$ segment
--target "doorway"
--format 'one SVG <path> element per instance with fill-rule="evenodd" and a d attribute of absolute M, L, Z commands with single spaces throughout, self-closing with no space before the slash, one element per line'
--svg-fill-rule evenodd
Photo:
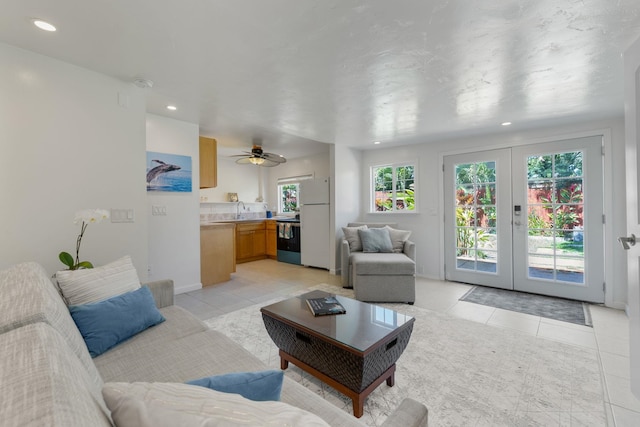
<path fill-rule="evenodd" d="M 597 136 L 455 155 L 444 156 L 445 216 L 445 277 L 449 280 L 592 302 L 604 302 L 604 279 L 602 137 Z"/>

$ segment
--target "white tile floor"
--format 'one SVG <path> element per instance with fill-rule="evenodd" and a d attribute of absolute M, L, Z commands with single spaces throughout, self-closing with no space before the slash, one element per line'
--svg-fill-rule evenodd
<path fill-rule="evenodd" d="M 541 338 L 562 342 L 581 347 L 598 350 L 605 393 L 605 404 L 608 416 L 608 425 L 620 427 L 640 426 L 640 401 L 631 394 L 629 384 L 629 363 L 628 320 L 624 312 L 600 306 L 591 306 L 593 328 L 480 305 L 457 300 L 472 287 L 464 284 L 418 278 L 416 285 L 416 306 L 447 313 L 495 327 L 512 329 Z M 234 311 L 272 298 L 276 295 L 288 295 L 291 291 L 324 283 L 339 284 L 341 279 L 323 270 L 301 267 L 270 260 L 239 264 L 230 282 L 176 296 L 176 303 L 204 320 L 225 313 Z"/>

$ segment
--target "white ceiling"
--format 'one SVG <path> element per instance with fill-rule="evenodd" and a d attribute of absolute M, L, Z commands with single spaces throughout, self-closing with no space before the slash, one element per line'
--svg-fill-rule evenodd
<path fill-rule="evenodd" d="M 148 92 L 148 112 L 199 123 L 201 134 L 217 137 L 222 146 L 250 148 L 252 138 L 263 139 L 265 150 L 295 156 L 295 147 L 317 152 L 318 141 L 372 149 L 372 141 L 382 141 L 379 147 L 415 143 L 426 143 L 445 138 L 502 132 L 500 122 L 512 121 L 514 130 L 623 115 L 622 51 L 640 36 L 640 0 L 369 0 L 95 0 L 0 0 L 0 41 L 49 56 L 128 81 L 140 76 L 155 82 Z M 58 32 L 48 34 L 33 27 L 31 18 L 41 18 L 57 26 Z M 166 104 L 176 104 L 178 111 L 166 111 Z"/>

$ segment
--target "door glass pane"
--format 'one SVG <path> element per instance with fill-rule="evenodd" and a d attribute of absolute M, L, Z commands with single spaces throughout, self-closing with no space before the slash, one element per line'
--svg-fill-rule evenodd
<path fill-rule="evenodd" d="M 455 185 L 456 246 L 457 268 L 495 274 L 497 273 L 497 257 L 498 251 L 496 227 L 498 222 L 496 207 L 498 202 L 496 198 L 496 161 L 490 161 L 455 165 L 456 178 Z"/>
<path fill-rule="evenodd" d="M 549 280 L 584 284 L 584 257 L 583 242 L 585 237 L 583 228 L 584 222 L 582 164 L 583 151 L 576 151 L 549 155 L 537 155 L 528 157 L 527 187 L 528 265 L 529 277 Z"/>

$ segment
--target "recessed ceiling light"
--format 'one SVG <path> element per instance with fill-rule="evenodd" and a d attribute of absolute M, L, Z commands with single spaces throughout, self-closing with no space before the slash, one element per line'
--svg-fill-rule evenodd
<path fill-rule="evenodd" d="M 381 144 L 381 141 L 374 141 L 373 144 L 377 145 Z"/>
<path fill-rule="evenodd" d="M 173 111 L 177 110 L 177 107 L 173 105 L 167 105 L 166 109 L 167 108 L 169 110 Z"/>
<path fill-rule="evenodd" d="M 56 31 L 56 27 L 48 22 L 36 19 L 33 20 L 34 25 L 41 29 L 45 31 L 53 32 Z"/>
<path fill-rule="evenodd" d="M 500 124 L 503 126 L 508 126 L 512 124 L 511 122 L 504 122 Z"/>
<path fill-rule="evenodd" d="M 146 79 L 142 77 L 135 77 L 133 81 L 134 85 L 138 86 L 137 87 L 145 89 L 153 87 L 154 83 L 152 80 Z"/>

